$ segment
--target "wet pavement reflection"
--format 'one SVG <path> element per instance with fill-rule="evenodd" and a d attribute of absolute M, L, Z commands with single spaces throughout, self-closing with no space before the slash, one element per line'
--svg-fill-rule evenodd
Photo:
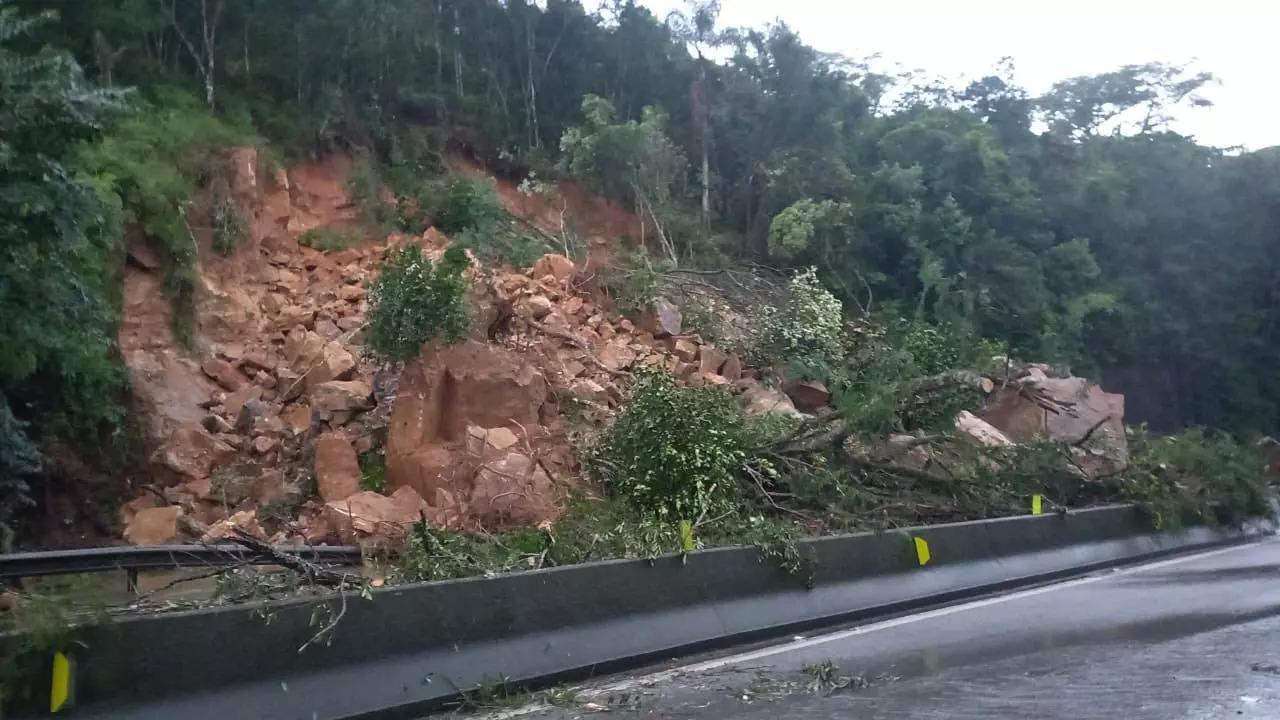
<path fill-rule="evenodd" d="M 1280 540 L 1269 541 L 1097 577 L 798 642 L 764 653 L 728 658 L 717 669 L 657 678 L 617 678 L 582 689 L 564 708 L 540 708 L 529 716 L 578 718 L 605 707 L 632 717 L 701 720 L 768 718 L 775 720 L 843 718 L 931 719 L 935 718 L 1187 720 L 1280 717 Z"/>

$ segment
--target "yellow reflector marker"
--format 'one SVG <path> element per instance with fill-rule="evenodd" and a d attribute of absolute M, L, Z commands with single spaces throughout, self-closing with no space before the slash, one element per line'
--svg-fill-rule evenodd
<path fill-rule="evenodd" d="M 682 552 L 690 552 L 694 551 L 694 538 L 692 524 L 689 520 L 682 520 L 679 525 L 680 539 Z"/>
<path fill-rule="evenodd" d="M 59 652 L 54 654 L 50 702 L 50 711 L 55 713 L 67 706 L 71 697 L 71 660 L 64 654 Z"/>
<path fill-rule="evenodd" d="M 1042 496 L 1039 494 L 1034 494 L 1032 497 L 1031 513 L 1034 515 L 1042 514 Z"/>
<path fill-rule="evenodd" d="M 931 557 L 929 546 L 926 540 L 920 537 L 915 537 L 914 540 L 915 547 L 920 565 L 924 566 L 930 561 Z"/>

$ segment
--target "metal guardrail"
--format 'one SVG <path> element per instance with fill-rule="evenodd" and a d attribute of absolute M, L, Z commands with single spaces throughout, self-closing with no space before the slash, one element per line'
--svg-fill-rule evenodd
<path fill-rule="evenodd" d="M 209 545 L 129 546 L 0 554 L 0 580 L 43 576 L 103 572 L 119 570 L 128 571 L 132 577 L 137 571 L 238 565 L 247 563 L 263 565 L 278 564 L 274 558 L 239 545 Z M 318 564 L 331 565 L 351 565 L 361 563 L 361 550 L 353 546 L 277 546 L 273 550 Z"/>

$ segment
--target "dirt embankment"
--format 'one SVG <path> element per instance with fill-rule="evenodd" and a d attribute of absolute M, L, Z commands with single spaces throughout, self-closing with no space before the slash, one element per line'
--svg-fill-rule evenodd
<path fill-rule="evenodd" d="M 412 241 L 437 259 L 451 241 L 432 229 L 419 238 L 366 232 L 363 246 L 326 254 L 298 244 L 303 233 L 318 227 L 360 228 L 344 188 L 349 161 L 342 157 L 265 174 L 252 149 L 238 149 L 228 159 L 229 184 L 247 222 L 248 234 L 229 256 L 214 252 L 211 233 L 197 229 L 199 298 L 189 347 L 175 337 L 172 305 L 163 293 L 164 269 L 143 241 L 134 241 L 124 278 L 125 314 L 120 335 L 150 451 L 150 477 L 139 481 L 123 511 L 124 539 L 137 544 L 215 540 L 241 530 L 275 542 L 307 543 L 394 540 L 419 516 L 449 529 L 472 529 L 551 522 L 578 473 L 561 414 L 567 402 L 588 426 L 604 423 L 621 400 L 632 366 L 660 365 L 693 383 L 729 385 L 743 376 L 742 364 L 683 331 L 676 307 L 649 313 L 640 326 L 615 314 L 591 277 L 592 262 L 608 262 L 610 244 L 634 231 L 635 219 L 614 203 L 592 197 L 572 182 L 556 197 L 530 198 L 504 182 L 497 189 L 508 207 L 549 234 L 561 231 L 562 217 L 591 240 L 594 253 L 581 268 L 564 256 L 548 255 L 529 269 L 473 268 L 475 314 L 472 339 L 454 347 L 425 347 L 421 357 L 401 368 L 381 365 L 365 354 L 359 340 L 367 305 L 366 289 L 387 249 Z"/>

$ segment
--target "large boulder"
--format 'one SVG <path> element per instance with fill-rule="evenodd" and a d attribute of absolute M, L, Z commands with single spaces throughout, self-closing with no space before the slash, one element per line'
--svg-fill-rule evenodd
<path fill-rule="evenodd" d="M 658 297 L 642 314 L 640 321 L 640 327 L 649 332 L 656 338 L 665 338 L 678 335 L 682 332 L 682 317 L 680 309 L 664 297 Z"/>
<path fill-rule="evenodd" d="M 363 476 L 354 447 L 346 436 L 338 432 L 330 432 L 318 437 L 315 446 L 315 475 L 318 493 L 325 502 L 341 501 L 360 491 L 360 483 Z"/>
<path fill-rule="evenodd" d="M 320 359 L 304 373 L 304 381 L 308 392 L 314 392 L 319 386 L 334 380 L 348 380 L 353 377 L 357 367 L 356 357 L 339 342 L 330 342 L 325 346 Z"/>
<path fill-rule="evenodd" d="M 482 465 L 474 478 L 470 499 L 471 511 L 483 526 L 490 527 L 506 524 L 531 525 L 554 519 L 556 510 L 551 479 L 538 463 L 526 455 L 512 452 Z"/>
<path fill-rule="evenodd" d="M 1280 441 L 1270 437 L 1264 437 L 1258 444 L 1266 459 L 1268 472 L 1273 482 L 1280 481 Z"/>
<path fill-rule="evenodd" d="M 830 402 L 832 397 L 830 391 L 823 383 L 816 381 L 793 381 L 785 384 L 782 389 L 792 401 L 796 409 L 803 413 L 814 413 L 827 406 Z"/>
<path fill-rule="evenodd" d="M 547 254 L 538 259 L 531 268 L 531 276 L 538 281 L 545 278 L 552 278 L 559 283 L 565 283 L 572 275 L 576 267 L 572 260 L 562 255 L 554 254 Z"/>
<path fill-rule="evenodd" d="M 745 389 L 738 397 L 738 402 L 747 415 L 757 415 L 770 412 L 782 413 L 797 418 L 804 418 L 803 414 L 799 412 L 789 397 L 783 392 L 775 388 L 766 387 L 755 381 L 744 382 Z"/>
<path fill-rule="evenodd" d="M 990 447 L 1006 447 L 1015 444 L 1004 433 L 987 422 L 966 410 L 960 412 L 955 419 L 955 427 L 956 431 L 971 438 L 980 444 Z"/>
<path fill-rule="evenodd" d="M 325 514 L 334 530 L 341 536 L 349 540 L 377 535 L 394 539 L 403 537 L 408 528 L 421 518 L 421 500 L 410 488 L 401 488 L 403 492 L 411 493 L 418 502 L 398 502 L 392 498 L 370 491 L 362 491 L 342 500 L 329 502 L 325 506 Z"/>
<path fill-rule="evenodd" d="M 364 411 L 373 407 L 371 386 L 367 383 L 362 381 L 339 381 L 335 380 L 320 384 L 311 392 L 311 406 L 329 413 L 354 412 Z"/>
<path fill-rule="evenodd" d="M 454 476 L 445 446 L 463 444 L 468 426 L 490 428 L 541 425 L 548 391 L 545 376 L 522 356 L 498 346 L 473 341 L 451 346 L 428 345 L 420 358 L 406 365 L 399 379 L 396 399 L 391 413 L 386 450 L 389 481 L 392 487 L 411 486 L 427 499 L 433 497 L 437 488 L 449 486 Z"/>
<path fill-rule="evenodd" d="M 151 456 L 150 464 L 156 477 L 176 484 L 190 480 L 199 480 L 209 477 L 213 470 L 225 463 L 235 454 L 235 449 L 210 435 L 202 426 L 197 424 L 180 426 Z"/>
<path fill-rule="evenodd" d="M 171 544 L 178 541 L 180 533 L 179 522 L 183 512 L 177 505 L 142 509 L 133 514 L 124 531 L 124 539 L 134 545 L 160 545 Z"/>
<path fill-rule="evenodd" d="M 991 393 L 980 417 L 1017 444 L 1047 439 L 1072 445 L 1074 459 L 1087 476 L 1094 478 L 1117 474 L 1127 468 L 1128 456 L 1124 424 L 1124 395 L 1104 392 L 1099 386 L 1079 377 L 1050 377 L 1039 368 L 1033 368 L 1025 374 Z"/>

